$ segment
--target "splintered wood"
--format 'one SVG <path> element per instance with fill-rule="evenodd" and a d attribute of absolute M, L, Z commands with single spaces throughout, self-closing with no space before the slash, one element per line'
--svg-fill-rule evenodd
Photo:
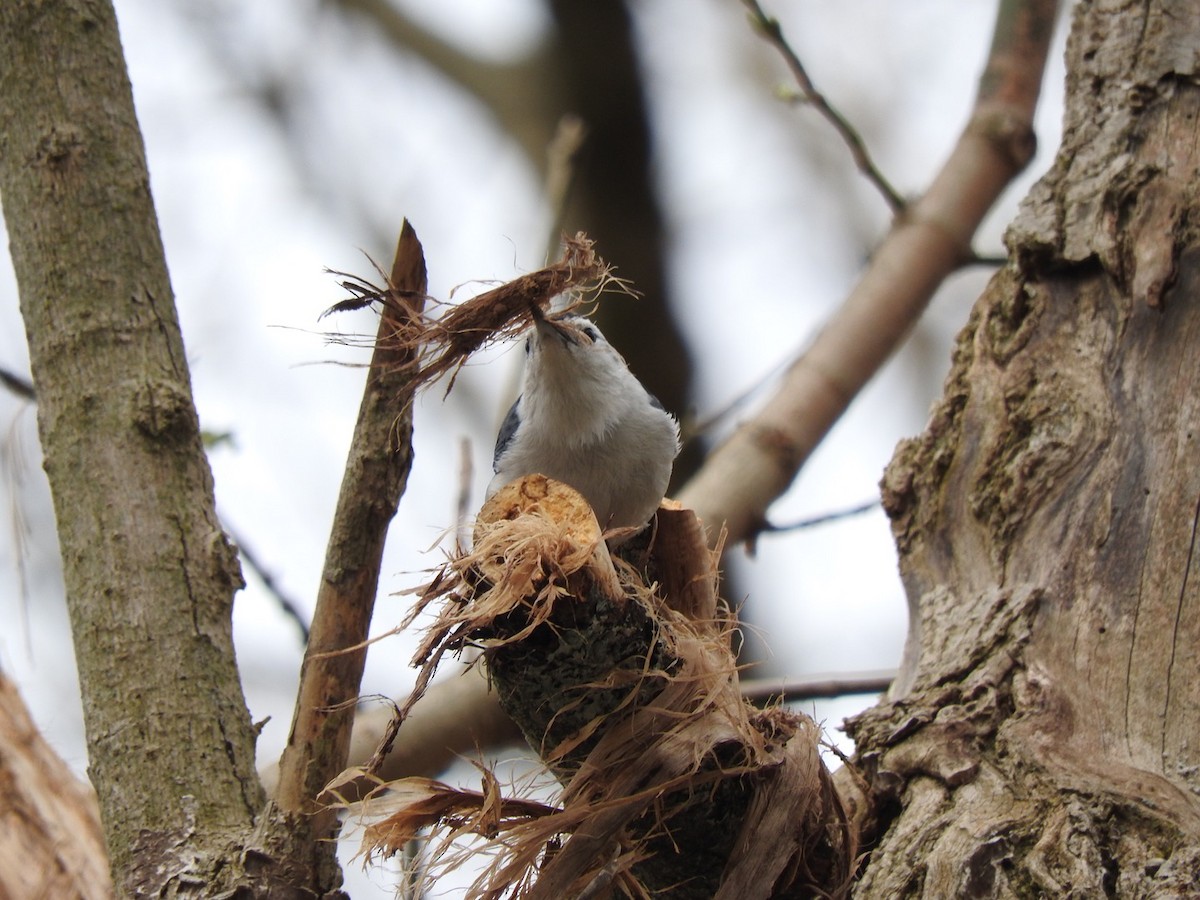
<path fill-rule="evenodd" d="M 490 855 L 468 896 L 493 900 L 505 897 L 553 900 L 607 890 L 626 897 L 712 898 L 845 896 L 856 855 L 855 833 L 818 753 L 820 730 L 809 718 L 783 709 L 756 710 L 741 698 L 730 638 L 735 624 L 717 600 L 716 556 L 708 549 L 702 527 L 689 510 L 662 508 L 655 524 L 612 556 L 587 502 L 571 488 L 541 476 L 527 476 L 497 493 L 480 512 L 473 550 L 449 561 L 419 593 L 417 610 L 442 603 L 415 661 L 425 683 L 443 653 L 479 646 L 498 698 L 563 787 L 552 803 L 502 797 L 494 776 L 483 767 L 483 791 L 460 790 L 421 778 L 383 784 L 373 797 L 351 807 L 368 822 L 363 853 L 390 857 L 422 828 L 430 828 L 427 876 L 432 879 L 484 851 Z"/>
<path fill-rule="evenodd" d="M 458 304 L 438 303 L 427 297 L 428 307 L 444 309 L 443 315 L 424 315 L 412 296 L 394 288 L 389 279 L 386 287 L 380 287 L 363 278 L 343 272 L 332 272 L 351 296 L 331 307 L 326 314 L 378 304 L 400 308 L 412 326 L 395 334 L 398 348 L 413 354 L 412 376 L 420 387 L 448 373 L 447 394 L 463 364 L 481 348 L 517 336 L 560 295 L 569 294 L 569 302 L 556 315 L 577 307 L 585 296 L 611 288 L 633 295 L 632 287 L 614 275 L 610 266 L 595 252 L 594 242 L 581 232 L 564 239 L 564 253 L 557 262 L 503 284 Z"/>

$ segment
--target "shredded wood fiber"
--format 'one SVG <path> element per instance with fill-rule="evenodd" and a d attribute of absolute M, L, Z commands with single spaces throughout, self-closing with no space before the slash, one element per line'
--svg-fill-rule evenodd
<path fill-rule="evenodd" d="M 555 298 L 568 292 L 574 300 L 552 315 L 558 316 L 580 305 L 585 297 L 613 287 L 626 293 L 635 293 L 628 284 L 615 276 L 611 268 L 595 251 L 594 242 L 581 232 L 564 239 L 564 254 L 557 262 L 491 289 L 457 305 L 425 298 L 424 308 L 442 312 L 432 316 L 412 302 L 412 298 L 389 284 L 382 288 L 363 278 L 343 272 L 332 272 L 342 278 L 339 283 L 351 296 L 328 309 L 326 314 L 379 304 L 402 310 L 399 320 L 410 324 L 395 333 L 396 348 L 411 352 L 416 388 L 449 373 L 448 394 L 460 369 L 475 352 L 494 343 L 515 337 L 530 325 L 534 319 Z"/>
<path fill-rule="evenodd" d="M 716 596 L 716 561 L 701 541 L 687 559 L 655 559 L 658 544 L 678 553 L 689 544 L 668 534 L 696 524 L 688 511 L 660 510 L 658 539 L 634 563 L 612 559 L 586 501 L 567 486 L 531 475 L 497 494 L 481 511 L 473 550 L 449 560 L 419 594 L 414 615 L 438 601 L 441 607 L 413 662 L 422 668 L 418 687 L 405 709 L 416 701 L 444 653 L 481 646 L 497 695 L 563 786 L 553 804 L 502 796 L 497 780 L 484 766 L 481 791 L 456 789 L 424 778 L 387 783 L 354 810 L 371 822 L 365 833 L 363 853 L 390 857 L 425 828 L 432 828 L 424 864 L 431 880 L 482 851 L 491 857 L 468 896 L 493 900 L 505 897 L 557 900 L 607 888 L 627 897 L 716 898 L 845 896 L 856 853 L 853 828 L 818 754 L 819 730 L 809 718 L 781 709 L 755 710 L 740 697 L 728 618 L 693 619 L 679 612 L 652 574 L 671 571 L 664 583 L 687 586 L 686 609 L 706 608 L 696 597 L 697 585 Z"/>

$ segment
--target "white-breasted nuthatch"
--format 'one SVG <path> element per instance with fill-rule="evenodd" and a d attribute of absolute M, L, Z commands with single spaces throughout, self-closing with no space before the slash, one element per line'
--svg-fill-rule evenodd
<path fill-rule="evenodd" d="M 506 484 L 524 475 L 538 473 L 570 485 L 590 503 L 602 528 L 640 527 L 650 519 L 664 496 L 679 447 L 677 422 L 630 372 L 624 360 L 589 319 L 576 316 L 548 318 L 538 309 L 527 339 L 523 390 L 506 415 L 496 441 L 493 463 L 495 474 L 487 490 L 488 498 Z"/>

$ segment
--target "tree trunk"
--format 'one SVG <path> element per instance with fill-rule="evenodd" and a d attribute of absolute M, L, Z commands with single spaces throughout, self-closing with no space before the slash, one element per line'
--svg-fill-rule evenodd
<path fill-rule="evenodd" d="M 265 801 L 254 768 L 254 733 L 240 687 L 231 638 L 231 598 L 242 582 L 236 555 L 216 520 L 211 483 L 151 196 L 143 151 L 111 3 L 82 0 L 47 2 L 0 3 L 0 182 L 37 393 L 39 431 L 56 512 L 67 596 L 81 681 L 92 783 L 96 788 L 116 886 L 120 893 L 149 894 L 216 884 Z"/>
<path fill-rule="evenodd" d="M 1200 579 L 1194 571 L 1200 501 L 1197 428 L 1200 424 L 1200 244 L 1194 224 L 1200 211 L 1200 86 L 1200 3 L 1158 0 L 1115 13 L 1102 3 L 1079 4 L 1068 49 L 1069 76 L 1064 143 L 1054 166 L 1032 192 L 1008 238 L 1013 262 L 993 279 L 958 341 L 944 396 L 922 437 L 901 444 L 883 482 L 912 612 L 904 668 L 887 701 L 851 724 L 873 800 L 875 848 L 856 892 L 861 897 L 1194 897 L 1200 873 L 1200 669 L 1194 651 L 1200 637 Z"/>

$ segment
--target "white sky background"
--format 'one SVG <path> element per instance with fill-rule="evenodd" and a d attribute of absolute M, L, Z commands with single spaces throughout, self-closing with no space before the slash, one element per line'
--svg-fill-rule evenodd
<path fill-rule="evenodd" d="M 417 60 L 403 59 L 363 27 L 348 27 L 310 2 L 257 0 L 253 3 L 116 0 L 202 424 L 236 441 L 211 453 L 221 514 L 271 570 L 282 587 L 310 614 L 364 371 L 321 361 L 366 362 L 368 351 L 324 346 L 323 329 L 374 334 L 375 320 L 367 312 L 316 320 L 341 294 L 323 266 L 371 275 L 359 248 L 387 264 L 401 217 L 408 216 L 423 240 L 434 296 L 476 279 L 506 279 L 540 265 L 550 219 L 532 169 L 475 104 Z M 702 416 L 761 380 L 804 344 L 848 291 L 886 226 L 886 207 L 858 175 L 827 125 L 809 110 L 786 107 L 771 95 L 774 84 L 791 84 L 775 53 L 752 33 L 736 0 L 643 0 L 635 4 L 656 129 L 659 179 L 671 230 L 671 272 L 687 334 L 700 365 L 695 401 Z M 883 171 L 904 194 L 919 193 L 948 153 L 966 119 L 990 36 L 995 4 L 957 0 L 775 0 L 769 3 L 820 89 L 860 129 Z M 765 671 L 778 678 L 896 666 L 907 619 L 886 518 L 878 511 L 828 527 L 761 539 L 756 559 L 732 552 L 749 617 L 770 655 Z M 16 679 L 38 722 L 60 753 L 81 773 L 87 762 L 48 491 L 41 471 L 34 408 L 0 390 L 0 653 L 0 666 Z M 919 432 L 949 366 L 950 343 L 989 274 L 978 268 L 953 277 L 908 345 L 869 386 L 770 514 L 781 523 L 870 499 L 897 440 Z M 417 403 L 415 466 L 389 541 L 376 617 L 378 632 L 400 621 L 408 600 L 390 593 L 415 585 L 441 554 L 427 551 L 453 521 L 460 437 L 472 441 L 476 505 L 487 482 L 494 430 L 513 393 L 521 353 L 496 353 L 465 372 L 447 403 L 436 388 Z M 276 759 L 287 734 L 302 649 L 295 631 L 252 573 L 234 611 L 239 661 L 253 717 L 272 717 L 259 743 L 260 760 Z M 537 0 L 407 0 L 415 16 L 472 52 L 502 59 L 535 43 L 547 24 Z M 1039 156 L 987 220 L 976 247 L 993 254 L 1028 185 L 1045 170 L 1058 143 L 1062 80 L 1060 34 L 1038 117 Z M 298 140 L 285 140 L 227 70 L 231 61 L 285 73 L 305 85 Z M 363 692 L 402 697 L 411 683 L 411 637 L 380 642 L 371 652 Z M 29 371 L 10 262 L 0 258 L 0 365 Z M 815 704 L 815 715 L 832 727 L 871 701 L 860 697 Z M 356 898 L 373 894 L 351 871 Z"/>

